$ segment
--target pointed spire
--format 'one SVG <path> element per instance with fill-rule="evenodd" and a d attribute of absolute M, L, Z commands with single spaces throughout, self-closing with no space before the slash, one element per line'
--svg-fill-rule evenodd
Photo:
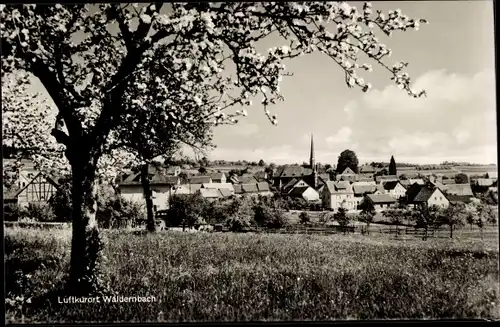
<path fill-rule="evenodd" d="M 314 171 L 316 170 L 315 159 L 314 146 L 313 137 L 313 133 L 311 133 L 311 140 L 310 157 L 310 166 Z"/>

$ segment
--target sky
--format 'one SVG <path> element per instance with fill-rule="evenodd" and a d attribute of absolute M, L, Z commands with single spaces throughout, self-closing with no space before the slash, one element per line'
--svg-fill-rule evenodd
<path fill-rule="evenodd" d="M 359 88 L 349 89 L 345 84 L 343 71 L 332 60 L 321 54 L 306 55 L 286 62 L 287 69 L 295 75 L 283 79 L 280 89 L 286 100 L 268 108 L 271 112 L 277 114 L 279 123 L 276 127 L 270 123 L 258 101 L 246 110 L 250 113 L 236 125 L 215 127 L 214 142 L 217 147 L 208 154 L 209 159 L 264 161 L 280 164 L 305 162 L 309 157 L 310 135 L 314 134 L 316 162 L 335 164 L 341 151 L 348 149 L 356 152 L 360 163 L 375 161 L 389 161 L 392 154 L 398 162 L 421 164 L 439 163 L 443 161 L 464 161 L 483 164 L 497 163 L 494 39 L 493 32 L 493 1 L 399 1 L 381 2 L 377 1 L 372 4 L 374 11 L 379 9 L 385 12 L 399 8 L 405 14 L 414 18 L 425 18 L 430 24 L 420 26 L 419 31 L 400 32 L 389 38 L 382 35 L 378 37 L 394 52 L 387 62 L 390 66 L 399 60 L 409 62 L 407 70 L 414 82 L 414 90 L 427 90 L 427 97 L 416 99 L 410 97 L 393 85 L 389 75 L 373 63 L 374 72 L 358 72 L 374 89 L 364 94 Z M 271 37 L 258 44 L 259 51 L 283 44 L 281 40 Z M 361 2 L 347 2 L 361 9 Z"/>

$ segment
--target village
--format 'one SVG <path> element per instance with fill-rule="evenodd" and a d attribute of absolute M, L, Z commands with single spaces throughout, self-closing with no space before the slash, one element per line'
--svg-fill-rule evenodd
<path fill-rule="evenodd" d="M 202 165 L 197 169 L 189 165 L 178 166 L 156 165 L 149 165 L 149 182 L 152 192 L 153 211 L 157 220 L 161 220 L 168 211 L 171 197 L 178 195 L 192 195 L 197 194 L 208 201 L 221 201 L 237 198 L 249 198 L 276 197 L 298 200 L 308 204 L 299 209 L 306 211 L 330 211 L 335 214 L 342 207 L 347 213 L 359 213 L 364 203 L 370 203 L 376 212 L 403 207 L 414 208 L 422 205 L 446 208 L 451 204 L 462 203 L 466 205 L 476 202 L 480 203 L 487 193 L 498 196 L 496 166 L 462 167 L 454 165 L 439 165 L 416 168 L 408 165 L 396 166 L 396 173 L 387 165 L 365 163 L 359 167 L 345 167 L 342 171 L 338 171 L 335 165 L 322 165 L 316 163 L 313 136 L 311 136 L 309 163 L 301 165 L 296 164 L 279 166 L 253 163 L 239 170 L 232 166 Z M 6 205 L 15 204 L 25 208 L 31 205 L 47 203 L 59 188 L 57 179 L 36 170 L 32 162 L 24 159 L 18 178 L 9 190 L 4 186 L 4 200 Z M 144 205 L 144 192 L 140 172 L 131 171 L 119 176 L 116 181 L 116 193 L 127 201 Z"/>

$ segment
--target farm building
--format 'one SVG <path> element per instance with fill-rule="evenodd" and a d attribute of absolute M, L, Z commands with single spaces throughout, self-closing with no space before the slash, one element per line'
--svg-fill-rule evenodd
<path fill-rule="evenodd" d="M 207 176 L 197 175 L 195 176 L 189 177 L 188 182 L 188 184 L 205 184 L 212 183 L 212 180 L 210 176 Z"/>
<path fill-rule="evenodd" d="M 448 185 L 443 185 L 440 189 L 447 194 L 457 195 L 466 196 L 473 196 L 473 192 L 470 184 L 446 184 Z"/>
<path fill-rule="evenodd" d="M 226 183 L 226 174 L 222 172 L 215 172 L 217 173 L 212 173 L 211 176 L 210 176 L 213 183 Z"/>
<path fill-rule="evenodd" d="M 371 202 L 375 209 L 375 210 L 379 212 L 389 208 L 393 207 L 397 204 L 397 200 L 392 196 L 389 194 L 366 194 L 364 198 L 360 204 L 364 202 L 364 201 L 368 201 Z"/>
<path fill-rule="evenodd" d="M 399 181 L 399 177 L 398 179 L 397 175 L 383 175 L 381 176 L 376 176 L 376 179 L 375 179 L 377 183 L 381 183 L 393 181 Z"/>
<path fill-rule="evenodd" d="M 395 199 L 399 199 L 405 196 L 406 192 L 406 188 L 398 181 L 390 181 L 388 182 L 382 182 L 381 184 L 386 193 L 393 197 Z"/>
<path fill-rule="evenodd" d="M 152 193 L 153 207 L 155 211 L 160 210 L 164 210 L 168 208 L 168 200 L 174 191 L 174 187 L 180 185 L 180 178 L 177 176 L 166 176 L 159 173 L 158 171 L 154 171 L 154 174 L 150 174 L 150 178 L 149 182 Z M 118 183 L 118 191 L 125 200 L 142 203 L 144 200 L 144 193 L 141 180 L 141 173 L 134 173 L 127 176 L 122 181 Z M 149 171 L 153 173 L 153 170 Z"/>
<path fill-rule="evenodd" d="M 346 167 L 342 173 L 337 175 L 336 178 L 337 181 L 344 181 L 355 182 L 357 179 L 357 175 L 351 168 L 347 167 Z"/>
<path fill-rule="evenodd" d="M 201 189 L 203 184 L 183 184 L 173 187 L 172 195 L 191 194 L 195 194 L 200 189 Z"/>
<path fill-rule="evenodd" d="M 320 198 L 318 191 L 307 185 L 305 186 L 294 187 L 288 194 L 293 197 L 299 197 L 309 202 L 314 202 L 319 200 Z"/>
<path fill-rule="evenodd" d="M 365 194 L 369 194 L 374 193 L 377 189 L 377 185 L 373 182 L 356 182 L 352 184 L 352 186 L 354 194 L 355 205 L 356 209 L 362 201 L 365 195 Z"/>
<path fill-rule="evenodd" d="M 430 206 L 434 205 L 442 207 L 448 207 L 449 201 L 440 189 L 429 185 L 420 185 L 415 183 L 408 189 L 406 197 L 407 204 L 413 206 L 425 204 L 425 205 Z"/>
<path fill-rule="evenodd" d="M 259 182 L 261 183 L 243 184 L 238 184 L 234 185 L 235 196 L 236 195 L 241 196 L 245 195 L 252 196 L 259 196 L 257 195 L 266 196 L 271 196 L 272 194 L 268 183 L 264 182 Z"/>
<path fill-rule="evenodd" d="M 356 202 L 354 198 L 354 192 L 352 187 L 349 182 L 343 181 L 334 182 L 328 181 L 322 191 L 321 196 L 322 204 L 324 208 L 329 209 L 335 211 L 342 207 L 348 210 L 353 210 L 356 206 Z"/>
<path fill-rule="evenodd" d="M 231 195 L 234 194 L 235 190 L 234 189 L 234 185 L 230 183 L 208 183 L 206 184 L 202 184 L 202 187 L 200 188 L 207 189 L 218 189 L 218 190 L 222 189 L 226 189 Z"/>
<path fill-rule="evenodd" d="M 30 204 L 45 204 L 55 193 L 58 187 L 58 183 L 54 181 L 54 179 L 38 171 L 31 179 L 27 176 L 32 176 L 31 173 L 26 173 L 23 179 L 21 175 L 17 183 L 9 189 L 4 188 L 4 199 L 5 203 L 16 203 L 22 207 L 26 207 Z M 23 182 L 19 182 L 20 179 Z"/>

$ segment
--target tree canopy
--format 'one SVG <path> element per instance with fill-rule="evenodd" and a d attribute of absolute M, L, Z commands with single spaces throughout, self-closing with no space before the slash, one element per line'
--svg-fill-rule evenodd
<path fill-rule="evenodd" d="M 354 171 L 356 173 L 358 173 L 358 168 L 359 162 L 355 152 L 351 150 L 347 149 L 342 152 L 341 153 L 338 159 L 337 168 L 337 173 L 341 173 L 348 167 Z"/>

